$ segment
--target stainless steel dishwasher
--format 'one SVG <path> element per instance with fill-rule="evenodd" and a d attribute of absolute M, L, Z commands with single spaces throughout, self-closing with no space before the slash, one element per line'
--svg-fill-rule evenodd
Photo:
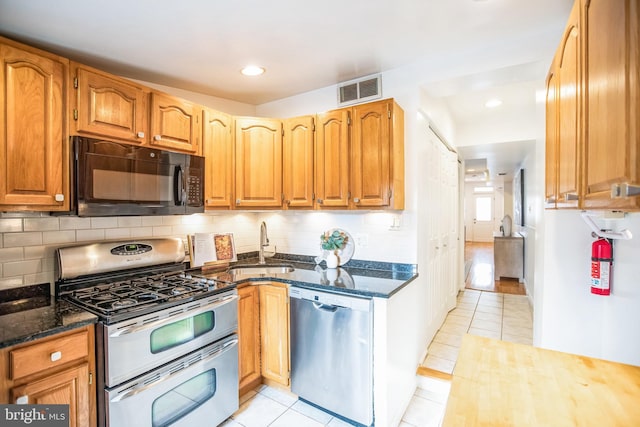
<path fill-rule="evenodd" d="M 372 349 L 373 337 L 372 299 L 324 292 L 291 286 L 290 292 L 291 386 L 291 390 L 302 399 L 365 426 L 370 426 L 373 422 L 373 353 Z"/>

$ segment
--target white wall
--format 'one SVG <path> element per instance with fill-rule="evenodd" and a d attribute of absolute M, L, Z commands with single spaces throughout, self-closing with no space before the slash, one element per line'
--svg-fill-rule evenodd
<path fill-rule="evenodd" d="M 508 142 L 534 140 L 537 134 L 536 121 L 531 119 L 537 114 L 534 109 L 515 108 L 513 109 L 501 109 L 499 114 L 489 114 L 478 116 L 475 120 L 465 123 L 458 123 L 457 133 L 459 146 L 479 145 Z"/>
<path fill-rule="evenodd" d="M 130 79 L 128 80 L 136 81 L 143 85 L 192 102 L 223 112 L 233 115 L 237 115 L 256 116 L 256 107 L 253 105 L 230 100 L 172 87 L 166 86 L 144 81 Z"/>
<path fill-rule="evenodd" d="M 592 237 L 591 232 L 576 210 L 548 210 L 544 212 L 545 229 L 542 241 L 544 258 L 544 274 L 536 284 L 535 312 L 540 318 L 536 344 L 543 347 L 636 365 L 640 365 L 640 267 L 638 260 L 640 252 L 640 213 L 628 214 L 624 220 L 600 221 L 601 228 L 610 228 L 616 231 L 627 228 L 635 235 L 632 240 L 616 241 L 614 245 L 614 261 L 611 296 L 599 296 L 590 293 L 590 262 Z"/>
<path fill-rule="evenodd" d="M 539 183 L 538 176 L 540 172 L 540 167 L 537 161 L 535 145 L 525 158 L 520 167 L 524 172 L 524 199 L 522 208 L 525 214 L 525 222 L 523 226 L 514 225 L 514 230 L 520 233 L 524 238 L 524 283 L 526 291 L 531 303 L 533 304 L 536 269 L 536 234 L 540 220 L 539 215 L 539 193 L 541 190 Z M 514 224 L 516 224 L 513 209 L 513 200 L 512 203 L 511 215 L 514 220 Z M 544 144 L 544 141 L 538 141 L 537 144 Z M 513 190 L 512 199 L 515 193 Z M 511 186 L 513 189 L 513 182 Z"/>

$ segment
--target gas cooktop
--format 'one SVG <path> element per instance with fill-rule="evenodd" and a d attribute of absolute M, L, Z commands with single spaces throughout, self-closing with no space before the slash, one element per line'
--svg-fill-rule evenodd
<path fill-rule="evenodd" d="M 130 242 L 105 242 L 61 248 L 56 251 L 58 274 L 56 282 L 56 295 L 100 316 L 101 322 L 112 323 L 142 315 L 210 296 L 230 288 L 228 284 L 194 274 L 184 268 L 185 255 L 183 241 L 178 238 L 161 238 Z"/>
<path fill-rule="evenodd" d="M 226 286 L 213 280 L 192 275 L 184 272 L 170 274 L 158 274 L 110 283 L 98 284 L 86 288 L 74 290 L 65 295 L 66 299 L 100 315 L 107 316 L 112 316 L 139 310 L 160 304 L 188 299 L 193 299 L 199 296 L 206 296 Z"/>

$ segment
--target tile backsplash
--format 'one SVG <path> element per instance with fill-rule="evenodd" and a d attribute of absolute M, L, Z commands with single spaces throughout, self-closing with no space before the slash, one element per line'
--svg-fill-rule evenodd
<path fill-rule="evenodd" d="M 236 250 L 239 254 L 258 250 L 259 228 L 261 220 L 267 222 L 270 245 L 265 250 L 269 252 L 315 256 L 321 253 L 319 237 L 322 232 L 334 228 L 341 228 L 352 234 L 355 246 L 354 259 L 410 264 L 416 264 L 417 235 L 414 216 L 406 212 L 317 212 L 271 211 L 257 212 L 222 211 L 210 213 L 189 215 L 100 217 L 52 216 L 34 213 L 0 213 L 0 289 L 44 283 L 54 283 L 54 251 L 59 247 L 98 241 L 158 237 L 179 237 L 185 240 L 187 235 L 197 232 L 233 232 Z"/>
<path fill-rule="evenodd" d="M 38 216 L 38 214 L 1 214 L 0 219 L 0 289 L 24 286 L 33 284 L 54 282 L 54 253 L 56 248 L 95 241 L 158 237 L 179 237 L 186 239 L 187 234 L 198 232 L 233 232 L 237 253 L 254 251 L 256 247 L 255 237 L 258 225 L 256 213 L 209 213 L 182 216 L 94 217 L 90 218 L 72 217 Z"/>

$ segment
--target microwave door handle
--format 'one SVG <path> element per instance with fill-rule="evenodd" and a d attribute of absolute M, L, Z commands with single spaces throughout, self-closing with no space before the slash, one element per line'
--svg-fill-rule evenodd
<path fill-rule="evenodd" d="M 111 402 L 118 402 L 138 394 L 153 387 L 156 387 L 171 377 L 171 375 L 186 372 L 189 368 L 198 366 L 220 356 L 227 351 L 233 346 L 238 344 L 238 339 L 234 339 L 227 342 L 208 356 L 190 365 L 183 369 L 177 371 L 166 373 L 158 380 L 149 384 L 136 387 L 111 399 Z"/>
<path fill-rule="evenodd" d="M 174 197 L 176 206 L 180 206 L 184 205 L 184 199 L 183 197 L 185 193 L 183 174 L 182 165 L 176 165 L 174 172 L 174 190 L 175 192 Z"/>

